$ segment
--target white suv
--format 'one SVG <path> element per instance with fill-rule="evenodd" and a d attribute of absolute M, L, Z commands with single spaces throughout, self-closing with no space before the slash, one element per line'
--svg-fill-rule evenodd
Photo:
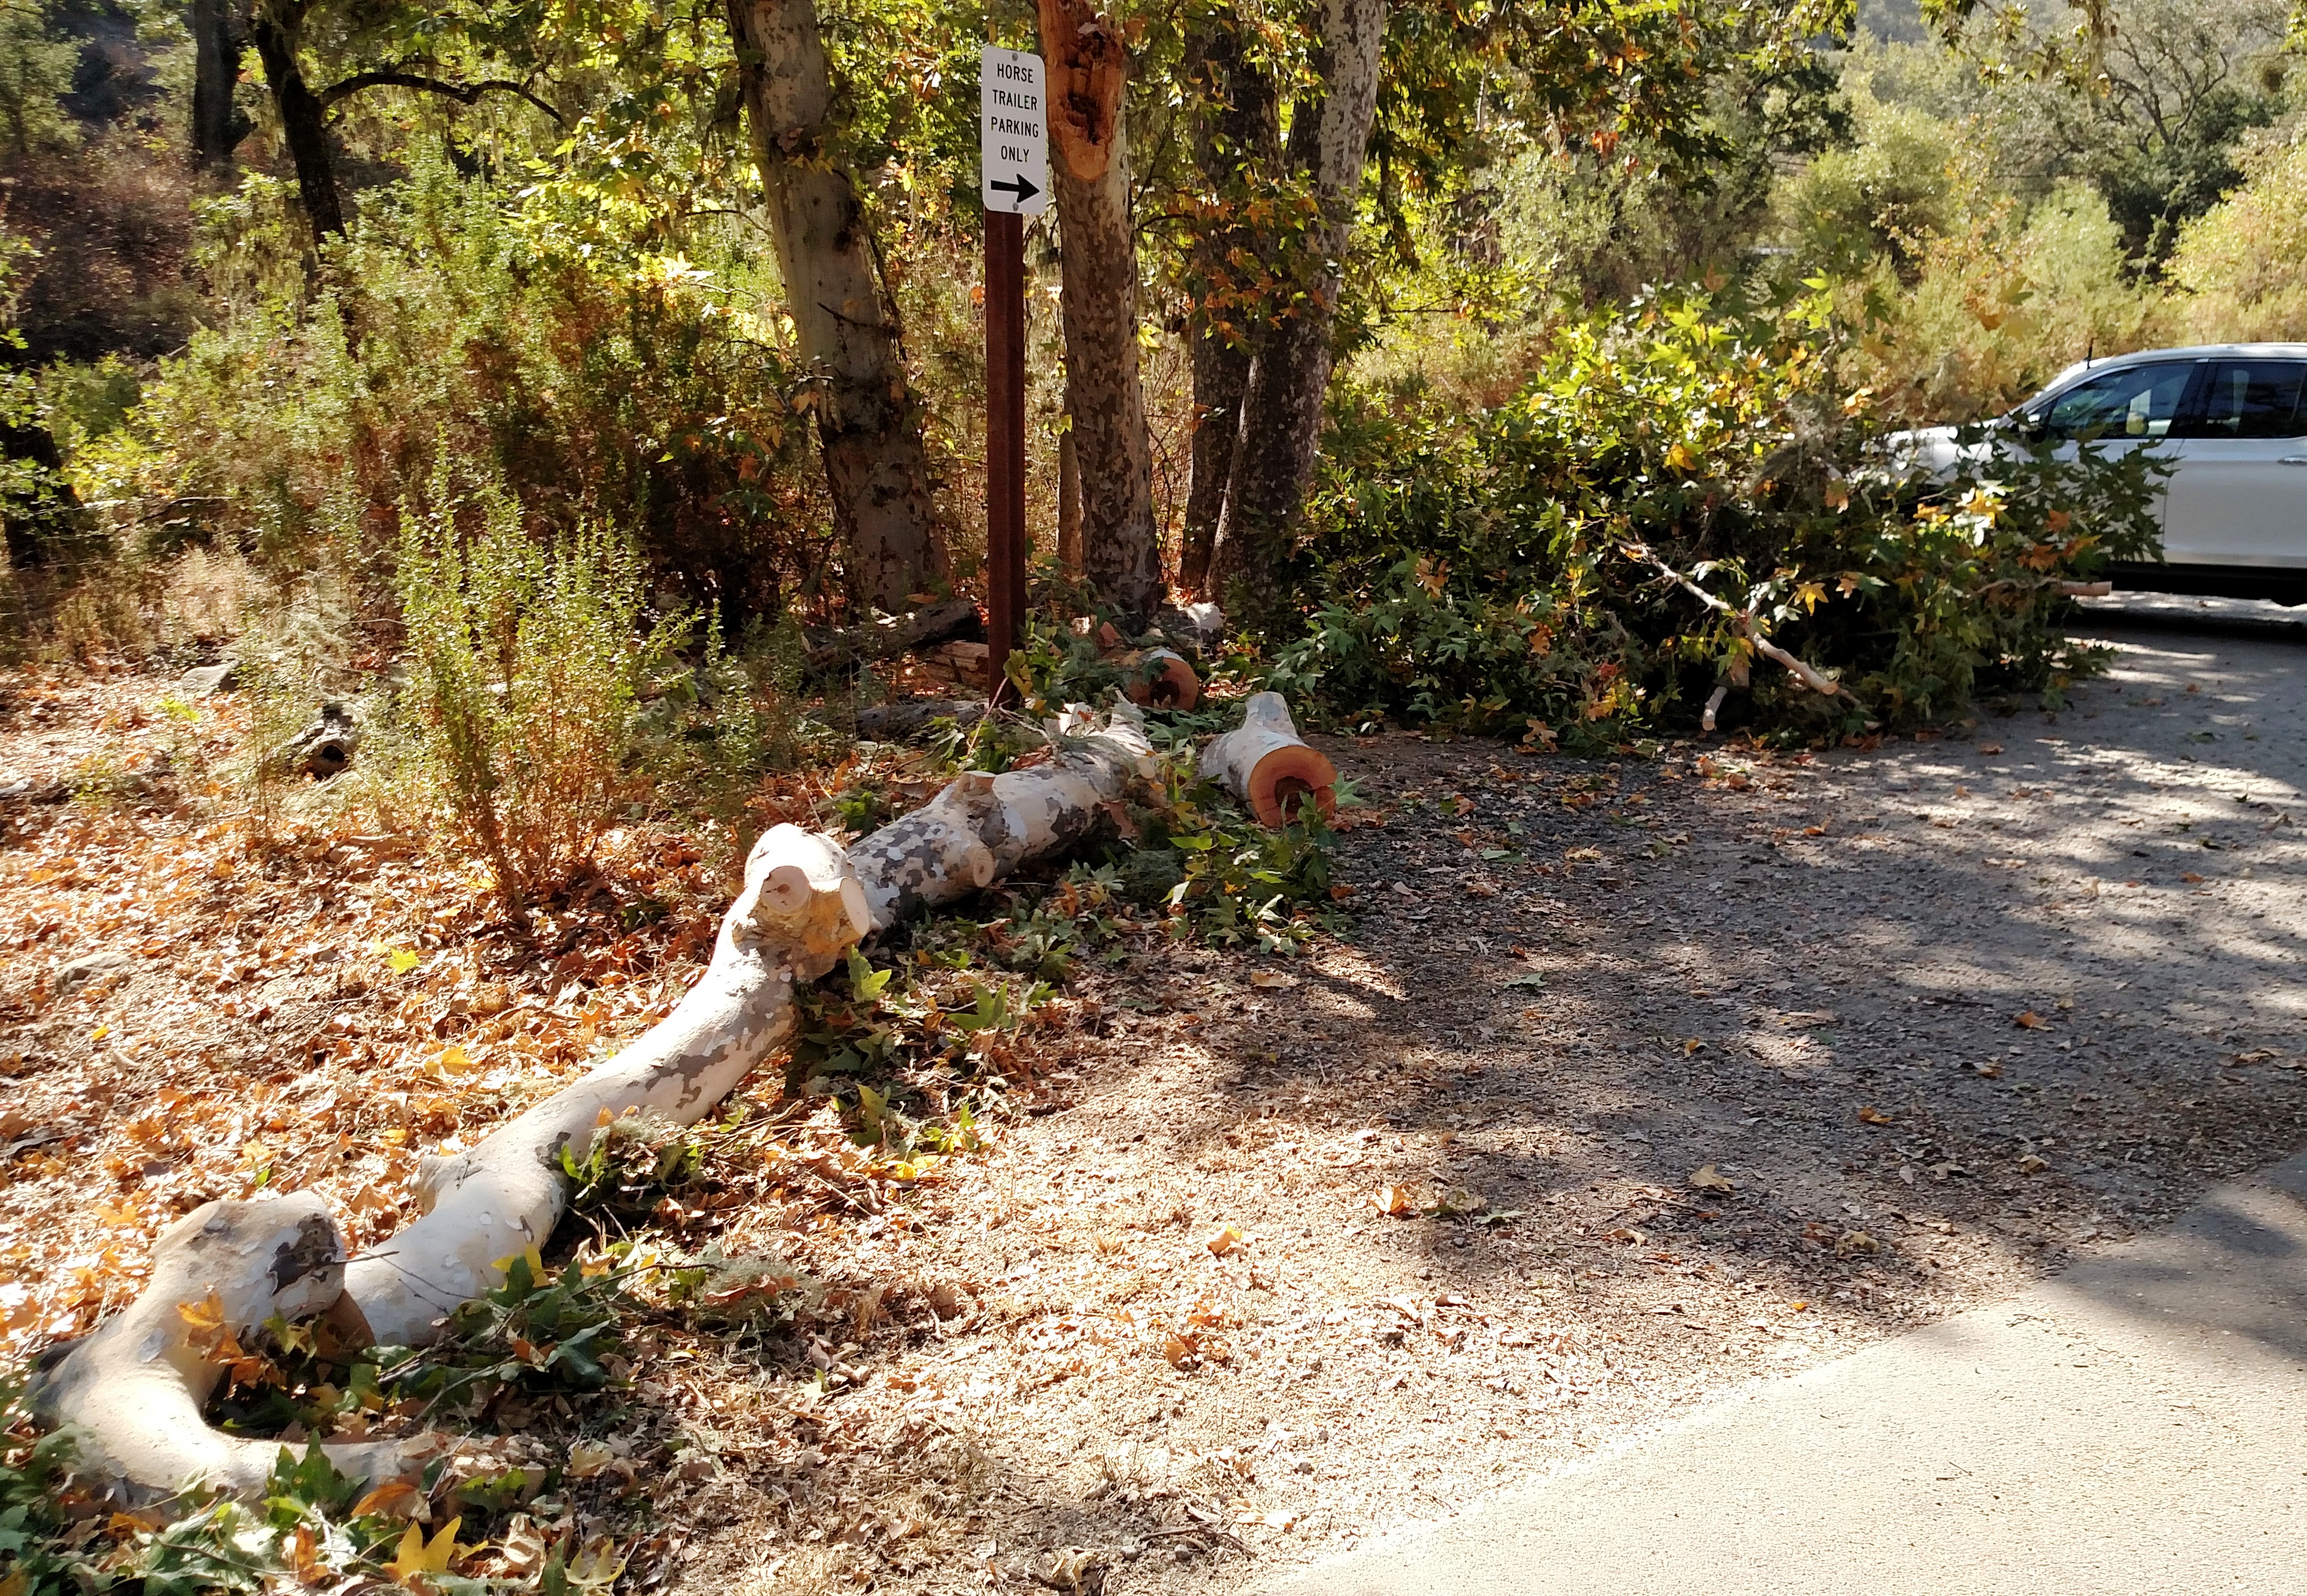
<path fill-rule="evenodd" d="M 2147 447 L 2171 465 L 2159 512 L 2167 563 L 2119 562 L 2109 572 L 2118 588 L 2274 599 L 2287 605 L 2307 604 L 2307 343 L 2219 346 L 2138 353 L 2071 366 L 2036 396 L 1989 426 L 2029 441 L 2056 440 L 2062 458 L 2072 458 L 2080 439 L 2094 437 L 2104 452 Z M 1953 469 L 1961 454 L 1953 427 L 1918 431 L 1904 440 L 1916 464 L 1937 475 Z"/>

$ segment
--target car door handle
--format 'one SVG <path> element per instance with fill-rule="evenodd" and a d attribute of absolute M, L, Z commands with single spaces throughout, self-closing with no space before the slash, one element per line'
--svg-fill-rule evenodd
<path fill-rule="evenodd" d="M 2307 453 L 2280 457 L 2278 463 L 2287 466 L 2307 466 Z"/>

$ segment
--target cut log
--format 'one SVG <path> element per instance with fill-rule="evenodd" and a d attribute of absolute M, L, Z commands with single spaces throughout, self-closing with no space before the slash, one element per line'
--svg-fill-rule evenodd
<path fill-rule="evenodd" d="M 987 691 L 991 684 L 989 645 L 982 642 L 962 641 L 948 643 L 924 652 L 922 657 L 923 667 L 931 674 L 964 686 Z"/>
<path fill-rule="evenodd" d="M 1204 778 L 1214 780 L 1248 805 L 1261 824 L 1274 828 L 1296 819 L 1309 796 L 1325 819 L 1334 814 L 1336 770 L 1329 758 L 1304 742 L 1298 734 L 1282 695 L 1270 691 L 1255 694 L 1247 700 L 1242 726 L 1212 740 L 1204 750 L 1199 768 Z"/>
<path fill-rule="evenodd" d="M 1191 665 L 1174 650 L 1158 646 L 1141 649 L 1128 648 L 1122 634 L 1110 622 L 1101 622 L 1096 627 L 1095 639 L 1100 654 L 1127 672 L 1123 691 L 1131 702 L 1144 707 L 1189 711 L 1199 700 L 1201 682 Z M 1076 622 L 1077 632 L 1087 632 L 1088 617 Z"/>
<path fill-rule="evenodd" d="M 976 605 L 969 600 L 956 600 L 926 607 L 904 617 L 891 617 L 873 624 L 849 629 L 810 649 L 803 657 L 804 676 L 814 679 L 858 665 L 924 648 L 958 638 L 982 638 L 983 629 Z"/>
<path fill-rule="evenodd" d="M 184 674 L 178 684 L 179 691 L 187 699 L 198 699 L 236 690 L 240 683 L 241 667 L 237 659 L 227 658 L 216 664 L 194 668 Z"/>
<path fill-rule="evenodd" d="M 974 725 L 987 711 L 982 700 L 914 699 L 871 707 L 856 711 L 851 727 L 860 738 L 883 742 L 908 741 L 935 721 L 947 718 L 960 729 Z"/>
<path fill-rule="evenodd" d="M 364 735 L 350 708 L 341 702 L 331 701 L 322 704 L 313 722 L 286 743 L 275 757 L 275 767 L 282 771 L 305 774 L 319 781 L 332 778 L 349 766 Z"/>
<path fill-rule="evenodd" d="M 84 1427 L 98 1466 L 132 1494 L 173 1492 L 195 1478 L 244 1496 L 258 1493 L 268 1480 L 280 1445 L 220 1436 L 201 1420 L 226 1357 L 216 1326 L 247 1335 L 276 1314 L 291 1319 L 323 1310 L 347 1338 L 418 1346 L 436 1338 L 453 1308 L 500 1284 L 510 1257 L 546 1243 L 567 1203 L 562 1152 L 582 1159 L 600 1128 L 629 1112 L 692 1124 L 793 1035 L 797 984 L 823 975 L 860 937 L 922 904 L 950 901 L 1025 864 L 1056 857 L 1104 824 L 1111 804 L 1152 771 L 1152 751 L 1137 710 L 1120 705 L 1103 725 L 1076 707 L 1055 723 L 1049 762 L 998 776 L 965 776 L 926 806 L 843 854 L 833 839 L 780 825 L 756 844 L 708 969 L 671 1015 L 616 1056 L 461 1153 L 426 1160 L 418 1181 L 422 1217 L 399 1235 L 346 1263 L 338 1228 L 310 1194 L 249 1204 L 209 1204 L 165 1233 L 156 1246 L 152 1282 L 133 1305 L 88 1336 L 44 1358 L 35 1403 L 47 1419 Z M 364 1480 L 404 1473 L 440 1446 L 422 1438 L 326 1447 L 339 1469 Z"/>
<path fill-rule="evenodd" d="M 44 1362 L 30 1389 L 34 1410 L 49 1423 L 80 1425 L 95 1441 L 83 1449 L 81 1465 L 123 1487 L 132 1500 L 158 1495 L 194 1480 L 237 1494 L 251 1495 L 264 1488 L 282 1451 L 282 1443 L 229 1437 L 209 1428 L 201 1416 L 230 1355 L 226 1342 L 251 1345 L 270 1317 L 300 1318 L 325 1309 L 339 1298 L 346 1271 L 342 1235 L 317 1197 L 307 1193 L 245 1202 L 210 1202 L 168 1227 L 155 1241 L 150 1281 L 134 1303 Z M 334 1466 L 356 1480 L 388 1478 L 416 1471 L 440 1447 L 433 1438 L 322 1445 Z"/>
<path fill-rule="evenodd" d="M 1053 727 L 1056 742 L 1050 762 L 999 775 L 967 771 L 923 806 L 860 843 L 851 853 L 877 933 L 923 908 L 952 902 L 1025 864 L 1057 857 L 1076 846 L 1109 819 L 1108 807 L 1153 774 L 1153 754 L 1141 714 L 1134 706 L 1119 705 L 1102 725 L 1073 705 Z"/>
<path fill-rule="evenodd" d="M 1128 673 L 1124 691 L 1132 703 L 1162 709 L 1191 710 L 1199 702 L 1201 681 L 1185 657 L 1168 648 L 1155 648 L 1117 656 L 1115 662 Z"/>
<path fill-rule="evenodd" d="M 795 985 L 823 975 L 868 929 L 866 901 L 853 871 L 829 838 L 783 824 L 762 836 L 748 859 L 743 888 L 724 919 L 710 965 L 673 1013 L 619 1054 L 460 1154 L 426 1159 L 418 1177 L 419 1219 L 399 1235 L 356 1257 L 347 1268 L 336 1322 L 356 1337 L 404 1346 L 427 1343 L 449 1311 L 498 1284 L 507 1258 L 546 1243 L 566 1205 L 561 1153 L 583 1159 L 599 1126 L 632 1112 L 685 1126 L 700 1118 L 791 1036 Z"/>

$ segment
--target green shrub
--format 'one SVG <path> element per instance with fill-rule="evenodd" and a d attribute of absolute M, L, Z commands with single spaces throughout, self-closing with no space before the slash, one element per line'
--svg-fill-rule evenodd
<path fill-rule="evenodd" d="M 530 539 L 510 494 L 493 484 L 459 496 L 444 471 L 436 475 L 427 505 L 404 509 L 394 576 L 407 631 L 407 684 L 403 699 L 447 806 L 492 864 L 503 896 L 516 902 L 553 887 L 580 867 L 630 791 L 633 734 L 643 691 L 689 632 L 685 614 L 662 615 L 644 625 L 641 566 L 630 539 L 596 522 L 552 545 Z"/>
<path fill-rule="evenodd" d="M 1730 716 L 1774 734 L 1825 736 L 1869 726 L 1917 725 L 1955 713 L 1984 690 L 2056 690 L 2088 664 L 2058 634 L 2062 582 L 2153 548 L 2152 482 L 2143 457 L 2069 468 L 2024 455 L 1943 485 L 1914 482 L 1893 469 L 1861 396 L 1848 399 L 1837 369 L 1851 354 L 1821 291 L 1782 307 L 1672 298 L 1562 330 L 1522 394 L 1497 409 L 1462 418 L 1349 392 L 1335 408 L 1330 466 L 1313 502 L 1296 631 L 1274 636 L 1270 684 L 1348 719 L 1385 715 L 1582 747 L 1615 746 L 1646 730 L 1691 729 L 1717 688 L 1739 693 Z M 1792 650 L 1837 686 L 1829 696 L 1757 657 L 1763 641 Z"/>
<path fill-rule="evenodd" d="M 220 535 L 288 572 L 330 562 L 355 578 L 364 600 L 382 594 L 399 511 L 446 459 L 503 484 L 530 529 L 570 536 L 582 521 L 612 518 L 626 528 L 657 580 L 698 606 L 717 602 L 730 624 L 779 614 L 791 597 L 839 588 L 824 567 L 833 543 L 808 442 L 807 396 L 743 295 L 660 244 L 569 239 L 528 214 L 520 193 L 457 176 L 440 156 L 418 149 L 407 179 L 364 195 L 359 221 L 329 253 L 317 288 L 274 269 L 284 256 L 280 199 L 261 176 L 204 210 L 203 269 L 228 295 L 220 318 L 148 381 L 126 435 L 91 450 L 85 468 L 99 497 L 142 504 L 141 536 L 161 547 Z"/>

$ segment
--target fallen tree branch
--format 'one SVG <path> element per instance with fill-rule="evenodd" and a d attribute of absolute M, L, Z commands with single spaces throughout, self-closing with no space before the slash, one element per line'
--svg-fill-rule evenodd
<path fill-rule="evenodd" d="M 347 1263 L 338 1227 L 312 1194 L 202 1206 L 159 1239 L 150 1282 L 133 1304 L 89 1335 L 45 1355 L 32 1396 L 43 1420 L 81 1426 L 93 1443 L 85 1463 L 134 1497 L 172 1492 L 197 1481 L 247 1496 L 265 1487 L 282 1444 L 220 1435 L 201 1413 L 240 1336 L 253 1337 L 269 1319 L 322 1312 L 348 1340 L 420 1346 L 437 1339 L 450 1311 L 501 1283 L 510 1257 L 547 1244 L 569 1199 L 562 1157 L 584 1158 L 599 1129 L 629 1112 L 691 1125 L 793 1036 L 797 985 L 825 974 L 853 944 L 921 905 L 949 901 L 1028 863 L 1062 854 L 1106 821 L 1109 807 L 1150 773 L 1152 754 L 1139 711 L 1122 704 L 1102 726 L 1073 708 L 1055 725 L 1049 761 L 999 776 L 966 773 L 930 803 L 844 854 L 833 838 L 780 825 L 756 843 L 707 970 L 670 1015 L 610 1060 L 459 1154 L 427 1159 L 418 1179 L 419 1220 Z M 359 1480 L 403 1475 L 440 1448 L 431 1437 L 326 1447 L 336 1467 Z"/>
<path fill-rule="evenodd" d="M 1732 619 L 1750 645 L 1760 654 L 1780 664 L 1805 687 L 1826 697 L 1843 696 L 1863 704 L 1856 693 L 1773 642 L 1759 630 L 1753 609 L 1737 610 L 1667 562 L 1645 545 L 1627 545 L 1628 553 L 1651 565 L 1709 607 Z"/>
<path fill-rule="evenodd" d="M 30 1392 L 36 1411 L 52 1422 L 79 1423 L 92 1437 L 96 1456 L 82 1455 L 82 1464 L 129 1484 L 133 1498 L 164 1494 L 194 1479 L 244 1496 L 264 1488 L 281 1450 L 281 1444 L 227 1436 L 208 1427 L 201 1412 L 242 1340 L 254 1338 L 271 1317 L 304 1317 L 329 1308 L 342 1290 L 346 1258 L 341 1233 L 316 1195 L 300 1193 L 263 1201 L 205 1203 L 169 1227 L 155 1241 L 150 1280 L 134 1302 L 36 1370 Z M 322 1445 L 332 1465 L 356 1478 L 391 1477 L 422 1465 L 438 1446 L 428 1439 Z"/>
<path fill-rule="evenodd" d="M 906 616 L 848 629 L 810 648 L 802 658 L 804 678 L 818 678 L 857 665 L 893 656 L 958 638 L 983 635 L 977 607 L 969 600 L 956 600 L 922 608 Z"/>
<path fill-rule="evenodd" d="M 849 728 L 859 737 L 879 742 L 902 742 L 911 739 L 935 720 L 950 719 L 957 729 L 974 725 L 987 711 L 982 700 L 915 699 L 862 708 L 855 713 Z"/>
<path fill-rule="evenodd" d="M 1309 796 L 1325 820 L 1334 812 L 1336 773 L 1333 761 L 1299 738 L 1282 694 L 1268 691 L 1252 695 L 1245 703 L 1242 725 L 1211 741 L 1205 748 L 1199 767 L 1202 777 L 1216 781 L 1250 807 L 1261 824 L 1277 828 L 1297 819 Z"/>
<path fill-rule="evenodd" d="M 852 849 L 876 933 L 924 907 L 956 900 L 1032 860 L 1059 856 L 1107 821 L 1107 804 L 1119 801 L 1152 770 L 1152 751 L 1140 710 L 1119 703 L 1103 727 L 1089 723 L 1076 708 L 1059 719 L 1051 762 L 999 775 L 965 772 L 924 805 Z"/>

